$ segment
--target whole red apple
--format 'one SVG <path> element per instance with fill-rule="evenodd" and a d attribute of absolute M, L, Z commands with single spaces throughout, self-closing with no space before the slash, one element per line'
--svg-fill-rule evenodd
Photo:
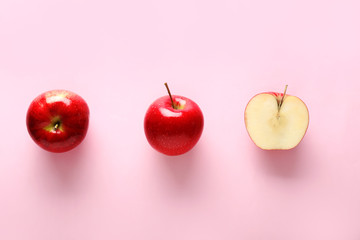
<path fill-rule="evenodd" d="M 89 109 L 87 103 L 78 95 L 72 92 L 65 90 L 52 90 L 44 93 L 35 98 L 30 105 L 27 114 L 26 122 L 28 131 L 33 140 L 41 147 L 47 151 L 60 153 L 68 151 L 80 144 L 85 137 L 87 132 L 89 121 Z"/>
<path fill-rule="evenodd" d="M 148 141 L 152 147 L 163 154 L 172 156 L 186 153 L 194 147 L 200 138 L 203 130 L 204 120 L 203 115 L 198 105 L 191 100 L 185 97 L 171 94 L 166 83 L 165 84 L 168 90 L 169 96 L 162 97 L 154 101 L 147 110 L 144 121 L 144 130 Z"/>

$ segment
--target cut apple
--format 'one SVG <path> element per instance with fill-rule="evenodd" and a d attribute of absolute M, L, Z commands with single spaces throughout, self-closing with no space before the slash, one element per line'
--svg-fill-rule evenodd
<path fill-rule="evenodd" d="M 290 149 L 296 147 L 303 138 L 307 130 L 309 121 L 309 115 L 307 107 L 302 100 L 294 96 L 286 95 L 286 90 L 284 94 L 271 92 L 263 93 L 254 96 L 249 102 L 245 110 L 245 125 L 250 137 L 255 144 L 262 149 L 269 150 L 281 150 Z"/>

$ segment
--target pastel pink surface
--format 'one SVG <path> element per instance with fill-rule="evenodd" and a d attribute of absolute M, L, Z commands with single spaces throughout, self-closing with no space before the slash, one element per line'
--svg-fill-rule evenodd
<path fill-rule="evenodd" d="M 197 239 L 216 240 L 220 239 L 311 240 L 360 239 L 360 163 L 358 142 L 360 115 L 359 84 L 360 74 L 360 27 L 359 2 L 354 0 L 237 1 L 233 0 L 215 1 L 196 0 L 174 1 L 155 0 L 115 1 L 54 1 L 36 0 L 32 1 L 0 1 L 0 72 L 2 104 L 0 122 L 0 239 L 8 240 L 121 239 Z M 42 92 L 57 88 L 75 91 L 87 101 L 91 113 L 88 135 L 82 144 L 74 150 L 63 154 L 51 154 L 37 147 L 27 133 L 25 122 L 26 111 L 32 99 Z M 285 83 L 289 85 L 288 93 L 300 97 L 308 106 L 310 113 L 310 125 L 305 137 L 298 147 L 290 151 L 261 151 L 248 138 L 243 120 L 244 107 L 253 95 L 266 91 L 283 91 Z M 172 92 L 193 99 L 204 112 L 205 126 L 201 139 L 192 151 L 180 157 L 166 157 L 153 150 L 146 141 L 143 128 L 143 119 L 148 106 L 157 98 L 166 94 L 164 81 L 169 83 Z"/>

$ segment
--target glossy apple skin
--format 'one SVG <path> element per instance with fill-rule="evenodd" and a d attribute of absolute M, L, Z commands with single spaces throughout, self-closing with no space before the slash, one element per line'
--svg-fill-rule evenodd
<path fill-rule="evenodd" d="M 86 135 L 89 123 L 89 109 L 85 100 L 75 93 L 65 90 L 52 90 L 44 93 L 35 98 L 30 105 L 27 112 L 26 123 L 28 131 L 31 137 L 39 146 L 48 151 L 57 153 L 69 151 L 74 148 L 82 142 Z M 55 124 L 58 124 L 59 128 L 55 129 Z"/>
<path fill-rule="evenodd" d="M 284 95 L 283 93 L 273 92 L 262 92 L 257 94 L 253 97 L 250 100 L 247 104 L 244 113 L 244 117 L 245 127 L 246 125 L 246 111 L 247 107 L 253 98 L 261 94 L 267 94 L 274 95 L 279 101 L 283 96 Z M 285 150 L 289 150 L 294 148 L 302 141 L 305 136 L 308 129 L 309 123 L 305 131 L 305 133 L 302 138 L 297 145 L 292 148 Z M 262 150 L 270 151 L 275 150 L 279 150 L 283 151 L 286 149 L 272 149 L 270 150 L 264 149 Z M 260 146 L 259 146 L 252 140 L 250 135 L 248 131 L 248 134 L 250 138 L 256 146 L 262 149 Z M 306 104 L 299 98 L 297 97 L 300 101 L 302 101 L 307 109 L 308 113 L 309 111 Z M 284 96 L 292 96 L 288 94 L 287 94 Z M 310 119 L 307 121 L 310 122 Z"/>
<path fill-rule="evenodd" d="M 151 104 L 146 113 L 144 121 L 144 128 L 146 137 L 151 146 L 158 151 L 166 155 L 172 156 L 184 154 L 193 148 L 200 138 L 203 130 L 204 120 L 202 112 L 197 104 L 184 96 L 172 95 L 175 104 L 184 104 L 184 109 L 174 109 L 172 106 L 170 97 L 168 96 L 161 97 Z"/>

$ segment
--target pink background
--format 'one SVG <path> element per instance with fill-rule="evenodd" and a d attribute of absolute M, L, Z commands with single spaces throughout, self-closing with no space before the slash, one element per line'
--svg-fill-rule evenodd
<path fill-rule="evenodd" d="M 359 156 L 360 88 L 360 5 L 358 0 L 286 0 L 222 1 L 188 0 L 179 1 L 151 0 L 116 1 L 112 0 L 57 0 L 1 0 L 0 5 L 0 74 L 1 88 L 0 149 L 0 239 L 5 240 L 97 240 L 101 239 L 228 240 L 360 240 L 360 160 Z M 25 124 L 25 114 L 30 103 L 39 93 L 56 88 L 69 89 L 81 95 L 89 104 L 91 115 L 88 137 L 77 149 L 63 154 L 51 154 L 37 147 L 28 135 Z M 290 151 L 261 151 L 248 138 L 243 119 L 245 106 L 252 96 L 262 91 L 283 91 L 285 84 L 289 84 L 288 93 L 300 97 L 310 109 L 310 124 L 306 136 L 298 147 Z M 197 146 L 187 154 L 177 157 L 166 157 L 153 150 L 146 141 L 143 129 L 143 118 L 148 107 L 155 99 L 166 94 L 165 80 L 173 92 L 193 99 L 203 110 L 205 121 L 204 132 Z"/>

